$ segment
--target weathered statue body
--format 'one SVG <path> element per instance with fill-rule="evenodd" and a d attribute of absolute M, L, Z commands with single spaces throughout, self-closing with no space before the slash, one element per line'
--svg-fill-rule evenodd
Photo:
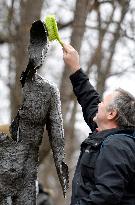
<path fill-rule="evenodd" d="M 59 92 L 57 88 L 39 75 L 35 73 L 36 69 L 40 67 L 42 63 L 43 50 L 46 49 L 47 43 L 47 35 L 41 21 L 36 21 L 32 26 L 31 31 L 29 51 L 29 56 L 30 56 L 28 65 L 25 71 L 22 76 L 21 81 L 23 89 L 23 102 L 21 107 L 18 112 L 16 117 L 11 125 L 11 138 L 5 134 L 1 133 L 0 136 L 0 205 L 36 205 L 36 186 L 35 182 L 37 178 L 38 159 L 39 147 L 41 143 L 45 124 L 48 132 L 50 142 L 58 175 L 62 186 L 63 192 L 65 194 L 68 184 L 68 171 L 67 166 L 64 162 L 64 142 L 63 125 L 61 113 L 61 108 Z M 37 28 L 40 34 L 37 39 Z"/>

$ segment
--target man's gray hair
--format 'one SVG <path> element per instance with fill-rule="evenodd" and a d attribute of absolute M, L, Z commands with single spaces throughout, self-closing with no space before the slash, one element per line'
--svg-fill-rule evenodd
<path fill-rule="evenodd" d="M 120 88 L 119 88 L 114 91 L 115 94 L 112 102 L 108 105 L 108 109 L 115 109 L 117 111 L 117 115 L 116 122 L 118 126 L 118 127 L 122 128 L 129 127 L 135 127 L 135 97 L 128 92 Z"/>

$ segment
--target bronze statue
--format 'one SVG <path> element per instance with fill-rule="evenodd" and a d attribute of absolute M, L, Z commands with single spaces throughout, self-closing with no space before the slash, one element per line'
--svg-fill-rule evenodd
<path fill-rule="evenodd" d="M 39 147 L 41 143 L 45 125 L 48 132 L 50 142 L 53 153 L 54 160 L 61 185 L 65 197 L 66 190 L 68 186 L 68 168 L 64 161 L 64 139 L 63 124 L 61 112 L 61 106 L 59 92 L 57 88 L 39 75 L 36 72 L 41 66 L 47 50 L 47 32 L 43 23 L 40 20 L 33 23 L 30 32 L 29 59 L 29 61 L 26 70 L 22 73 L 21 80 L 23 91 L 23 100 L 22 105 L 18 111 L 18 112 L 10 127 L 10 131 L 11 137 L 3 133 L 0 133 L 0 205 L 36 205 L 36 191 L 35 182 L 37 178 L 38 159 Z"/>

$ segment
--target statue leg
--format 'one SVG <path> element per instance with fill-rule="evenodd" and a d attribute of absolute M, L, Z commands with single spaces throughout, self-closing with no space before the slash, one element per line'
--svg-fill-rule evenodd
<path fill-rule="evenodd" d="M 36 205 L 36 192 L 35 183 L 34 179 L 28 179 L 24 181 L 24 185 L 25 184 L 22 188 L 20 185 L 20 190 L 18 190 L 17 195 L 13 197 L 13 204 L 11 205 Z"/>
<path fill-rule="evenodd" d="M 30 152 L 26 161 L 25 161 L 23 177 L 21 183 L 18 182 L 16 186 L 17 193 L 16 194 L 13 199 L 13 205 L 36 205 L 36 187 L 37 169 L 37 161 L 34 159 L 37 158 L 37 153 L 35 156 L 35 151 L 31 154 Z"/>

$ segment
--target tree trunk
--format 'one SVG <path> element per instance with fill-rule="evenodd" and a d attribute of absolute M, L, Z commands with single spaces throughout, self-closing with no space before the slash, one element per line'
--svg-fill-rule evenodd
<path fill-rule="evenodd" d="M 73 24 L 73 28 L 71 38 L 71 44 L 80 54 L 80 49 L 81 47 L 84 34 L 85 30 L 85 24 L 86 20 L 89 10 L 90 5 L 89 0 L 83 0 L 85 1 L 79 0 L 77 0 L 76 5 L 74 19 Z M 66 119 L 66 115 L 69 109 L 70 104 L 69 102 L 71 101 L 72 97 L 72 89 L 69 80 L 69 72 L 67 67 L 65 66 L 62 78 L 61 86 L 60 91 L 61 94 L 62 108 L 64 119 L 64 120 Z"/>
<path fill-rule="evenodd" d="M 62 105 L 62 109 L 64 121 L 65 136 L 66 142 L 66 146 L 67 160 L 69 163 L 69 170 L 71 166 L 73 153 L 75 150 L 76 143 L 74 141 L 74 128 L 75 124 L 76 106 L 76 99 L 74 96 L 69 78 L 69 72 L 67 66 L 65 66 L 63 73 L 60 89 Z M 88 0 L 77 0 L 76 2 L 76 6 L 75 11 L 73 25 L 72 23 L 73 28 L 71 38 L 71 44 L 80 54 L 80 51 L 84 34 L 85 30 L 85 23 L 91 6 L 91 2 Z M 71 171 L 70 169 L 70 182 L 69 189 L 67 197 L 67 203 L 69 203 L 71 196 L 71 184 L 72 180 Z M 68 119 L 69 111 L 70 112 L 70 116 Z"/>
<path fill-rule="evenodd" d="M 17 18 L 20 18 L 19 24 L 14 26 L 16 27 L 15 36 L 13 44 L 13 48 L 11 54 L 11 58 L 15 59 L 14 60 L 14 64 L 13 65 L 9 65 L 14 69 L 15 75 L 15 80 L 11 87 L 10 94 L 11 92 L 11 118 L 13 118 L 16 114 L 17 110 L 18 110 L 21 103 L 21 92 L 20 77 L 22 72 L 25 68 L 27 64 L 28 56 L 27 51 L 29 39 L 29 30 L 31 25 L 33 21 L 38 20 L 40 17 L 41 10 L 43 2 L 43 0 L 38 0 L 33 3 L 33 0 L 29 0 L 25 1 L 21 0 L 20 5 L 20 16 Z"/>

